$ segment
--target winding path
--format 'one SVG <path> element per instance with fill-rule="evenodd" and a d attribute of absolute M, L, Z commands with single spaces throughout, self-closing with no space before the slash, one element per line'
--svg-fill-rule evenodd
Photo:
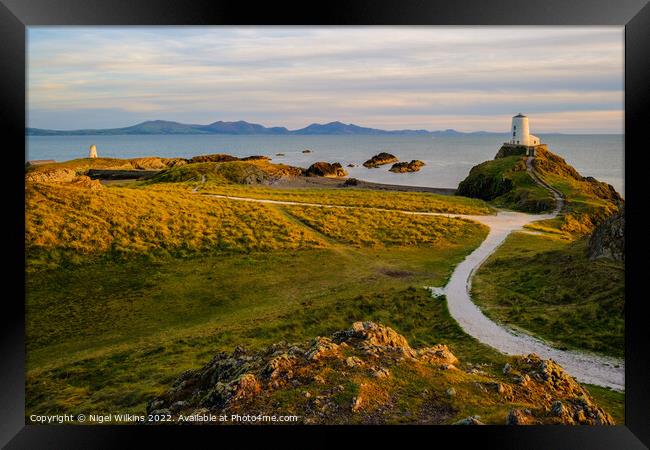
<path fill-rule="evenodd" d="M 367 209 L 379 211 L 388 211 L 411 215 L 456 217 L 472 220 L 487 225 L 490 230 L 485 240 L 455 268 L 450 280 L 444 289 L 450 314 L 460 325 L 467 334 L 503 353 L 513 355 L 536 353 L 542 358 L 554 360 L 579 381 L 607 387 L 624 392 L 624 362 L 617 359 L 589 353 L 556 349 L 529 335 L 509 329 L 494 322 L 485 316 L 470 298 L 471 281 L 474 274 L 481 265 L 499 246 L 511 232 L 521 230 L 523 226 L 532 222 L 556 217 L 562 211 L 564 200 L 561 193 L 544 182 L 535 174 L 532 164 L 533 157 L 528 157 L 527 168 L 534 180 L 552 193 L 556 201 L 556 208 L 551 214 L 539 215 L 500 210 L 497 215 L 468 215 L 444 213 L 418 212 L 368 207 L 346 206 L 229 196 L 216 194 L 202 194 L 209 197 L 269 204 L 322 207 L 322 208 Z"/>
<path fill-rule="evenodd" d="M 473 275 L 481 265 L 503 242 L 510 233 L 520 229 L 525 225 L 534 221 L 554 218 L 560 213 L 564 205 L 564 199 L 561 193 L 547 184 L 537 176 L 532 165 L 533 157 L 528 157 L 527 162 L 527 169 L 534 180 L 552 193 L 556 201 L 556 209 L 550 214 L 538 215 L 501 211 L 496 217 L 486 216 L 477 216 L 473 219 L 490 226 L 490 232 L 481 245 L 456 267 L 448 283 L 444 288 L 450 313 L 466 332 L 478 340 L 504 353 L 512 355 L 534 353 L 545 359 L 552 359 L 558 363 L 579 381 L 607 387 L 624 392 L 624 362 L 617 359 L 585 352 L 560 350 L 552 347 L 540 340 L 529 335 L 506 328 L 494 322 L 484 315 L 471 299 L 471 283 Z"/>

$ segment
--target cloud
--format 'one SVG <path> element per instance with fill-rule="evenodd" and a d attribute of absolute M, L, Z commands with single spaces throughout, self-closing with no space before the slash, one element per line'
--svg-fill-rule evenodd
<path fill-rule="evenodd" d="M 70 123 L 63 128 L 82 128 L 98 122 L 88 111 L 121 111 L 132 117 L 173 119 L 192 118 L 193 123 L 241 119 L 298 128 L 316 116 L 324 120 L 345 119 L 368 126 L 402 128 L 406 117 L 413 121 L 407 128 L 449 128 L 452 121 L 458 129 L 493 123 L 491 118 L 520 111 L 546 115 L 545 127 L 565 128 L 560 113 L 581 114 L 623 110 L 623 29 L 619 27 L 173 27 L 33 27 L 28 29 L 28 101 L 30 126 L 52 127 L 54 112 L 64 113 Z M 577 131 L 620 132 L 623 127 L 618 119 L 607 125 L 601 115 L 597 126 L 576 124 Z M 101 127 L 118 126 L 119 115 L 112 119 L 102 113 Z"/>

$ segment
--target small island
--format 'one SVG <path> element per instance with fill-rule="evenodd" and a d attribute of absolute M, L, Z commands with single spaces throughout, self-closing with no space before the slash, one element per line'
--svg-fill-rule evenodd
<path fill-rule="evenodd" d="M 401 173 L 416 172 L 420 170 L 426 164 L 420 160 L 413 160 L 409 162 L 399 162 L 394 164 L 389 170 L 390 172 Z"/>
<path fill-rule="evenodd" d="M 305 174 L 308 176 L 317 176 L 330 178 L 334 178 L 343 177 L 347 176 L 347 172 L 343 169 L 341 164 L 337 162 L 333 163 L 324 162 L 320 161 L 313 164 L 307 169 Z"/>
<path fill-rule="evenodd" d="M 398 158 L 391 154 L 385 152 L 381 152 L 363 163 L 363 166 L 370 168 L 376 168 L 382 165 L 384 165 L 398 162 Z"/>

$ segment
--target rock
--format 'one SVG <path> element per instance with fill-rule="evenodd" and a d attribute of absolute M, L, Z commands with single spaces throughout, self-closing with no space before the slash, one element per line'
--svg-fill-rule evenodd
<path fill-rule="evenodd" d="M 446 345 L 439 344 L 434 346 L 418 350 L 417 353 L 418 358 L 437 364 L 447 366 L 456 364 L 460 361 L 454 356 Z"/>
<path fill-rule="evenodd" d="M 351 356 L 346 358 L 346 365 L 349 367 L 354 367 L 361 366 L 363 365 L 363 361 L 359 358 L 354 356 Z"/>
<path fill-rule="evenodd" d="M 391 154 L 385 152 L 381 152 L 363 163 L 363 166 L 370 168 L 374 168 L 378 167 L 382 165 L 394 163 L 398 161 L 397 157 Z"/>
<path fill-rule="evenodd" d="M 282 353 L 274 358 L 269 362 L 263 372 L 272 380 L 282 378 L 291 379 L 293 376 L 293 368 L 297 359 L 287 353 Z"/>
<path fill-rule="evenodd" d="M 308 423 L 390 423 L 396 416 L 422 423 L 447 423 L 454 413 L 456 399 L 460 396 L 455 390 L 460 376 L 464 385 L 472 386 L 466 375 L 438 372 L 432 367 L 451 369 L 456 358 L 445 345 L 416 349 L 411 348 L 406 338 L 390 328 L 374 322 L 354 322 L 350 328 L 333 333 L 330 337 L 318 337 L 306 343 L 279 342 L 257 351 L 249 351 L 239 346 L 230 353 L 219 352 L 200 369 L 184 371 L 167 391 L 147 402 L 146 413 L 161 412 L 176 417 L 181 414 L 186 415 L 198 410 L 215 414 L 251 413 L 272 414 L 280 409 L 294 412 Z M 577 382 L 552 361 L 533 355 L 509 358 L 511 366 L 510 378 L 516 376 L 528 381 L 525 386 L 517 386 L 485 374 L 472 385 L 477 389 L 463 390 L 463 397 L 474 395 L 489 400 L 486 414 L 496 406 L 509 408 L 508 423 L 517 424 L 538 423 L 613 424 L 612 420 Z M 426 409 L 411 403 L 411 397 L 403 397 L 404 381 L 421 383 L 416 393 L 425 403 Z M 455 422 L 461 424 L 482 424 L 477 415 Z M 535 414 L 525 409 L 511 410 L 520 405 L 531 405 Z M 471 369 L 485 368 L 485 364 L 472 364 Z M 347 395 L 356 388 L 356 395 L 353 399 Z M 409 379 L 401 378 L 405 373 Z"/>
<path fill-rule="evenodd" d="M 347 176 L 347 172 L 343 169 L 340 163 L 329 163 L 320 161 L 313 164 L 308 168 L 306 172 L 306 176 L 317 176 L 333 178 Z"/>
<path fill-rule="evenodd" d="M 509 363 L 506 363 L 503 368 L 502 371 L 502 372 L 504 375 L 508 375 L 511 371 L 511 367 Z"/>
<path fill-rule="evenodd" d="M 390 372 L 389 369 L 381 367 L 373 371 L 373 376 L 376 378 L 385 378 L 390 376 Z"/>
<path fill-rule="evenodd" d="M 355 164 L 350 163 L 350 164 L 347 165 L 347 167 L 352 167 L 350 168 L 355 167 L 356 167 Z"/>
<path fill-rule="evenodd" d="M 624 207 L 621 207 L 619 212 L 607 219 L 595 228 L 589 240 L 588 251 L 588 255 L 590 259 L 605 258 L 621 261 L 625 261 L 625 212 Z"/>
<path fill-rule="evenodd" d="M 389 171 L 397 173 L 401 173 L 416 172 L 420 170 L 425 164 L 423 161 L 417 160 L 413 160 L 407 163 L 405 162 L 400 162 L 393 164 Z"/>
<path fill-rule="evenodd" d="M 279 156 L 285 156 L 285 154 L 283 153 L 277 153 L 274 155 Z"/>
<path fill-rule="evenodd" d="M 51 168 L 39 170 L 30 170 L 26 172 L 25 179 L 28 182 L 33 182 L 37 183 L 46 182 L 69 182 L 74 180 L 77 176 L 77 174 L 75 170 L 68 168 L 62 168 L 55 166 Z"/>
<path fill-rule="evenodd" d="M 351 408 L 353 412 L 357 412 L 362 408 L 363 400 L 362 402 L 362 398 L 359 394 L 359 396 L 355 397 L 352 402 L 352 408 Z"/>
<path fill-rule="evenodd" d="M 470 416 L 468 417 L 460 420 L 452 424 L 455 425 L 484 425 L 484 423 L 479 420 L 479 416 Z"/>
<path fill-rule="evenodd" d="M 357 186 L 359 183 L 359 181 L 355 178 L 349 178 L 344 181 L 343 186 Z"/>
<path fill-rule="evenodd" d="M 306 149 L 301 152 L 303 153 L 312 153 L 312 151 L 308 149 Z"/>
<path fill-rule="evenodd" d="M 355 322 L 351 329 L 335 333 L 333 336 L 335 342 L 361 341 L 358 345 L 368 353 L 373 354 L 389 353 L 401 356 L 415 357 L 416 353 L 409 345 L 407 339 L 390 328 L 371 322 Z"/>
<path fill-rule="evenodd" d="M 506 420 L 506 425 L 531 425 L 536 423 L 535 420 L 530 413 L 530 411 L 521 409 L 514 409 L 514 408 L 510 410 Z"/>
<path fill-rule="evenodd" d="M 529 375 L 525 374 L 524 374 L 520 376 L 517 376 L 514 378 L 516 383 L 522 386 L 526 386 L 531 379 Z"/>
<path fill-rule="evenodd" d="M 312 341 L 311 347 L 307 350 L 306 355 L 307 359 L 314 361 L 317 361 L 322 358 L 326 356 L 330 356 L 338 352 L 338 345 L 329 338 L 322 337 L 318 337 Z"/>

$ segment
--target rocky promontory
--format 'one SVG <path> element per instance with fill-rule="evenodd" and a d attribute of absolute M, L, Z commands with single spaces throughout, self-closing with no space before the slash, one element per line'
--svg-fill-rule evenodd
<path fill-rule="evenodd" d="M 405 337 L 388 327 L 372 322 L 355 322 L 351 328 L 303 343 L 278 343 L 257 351 L 248 351 L 240 346 L 230 353 L 219 352 L 204 367 L 183 373 L 166 392 L 150 401 L 146 409 L 149 414 L 170 414 L 175 421 L 183 421 L 187 418 L 210 415 L 294 415 L 299 424 L 369 423 L 482 424 L 613 424 L 611 417 L 595 404 L 589 393 L 555 363 L 532 355 L 511 358 L 507 365 L 487 374 L 485 365 L 463 364 L 446 346 L 441 344 L 417 349 L 411 347 Z M 486 415 L 468 417 L 467 410 Z"/>
<path fill-rule="evenodd" d="M 395 173 L 401 173 L 416 172 L 420 170 L 425 164 L 422 160 L 413 160 L 409 162 L 400 162 L 393 164 L 394 165 L 388 170 Z"/>
<path fill-rule="evenodd" d="M 363 163 L 363 166 L 370 168 L 376 168 L 382 165 L 384 165 L 398 162 L 398 158 L 391 154 L 385 152 L 381 152 Z"/>

